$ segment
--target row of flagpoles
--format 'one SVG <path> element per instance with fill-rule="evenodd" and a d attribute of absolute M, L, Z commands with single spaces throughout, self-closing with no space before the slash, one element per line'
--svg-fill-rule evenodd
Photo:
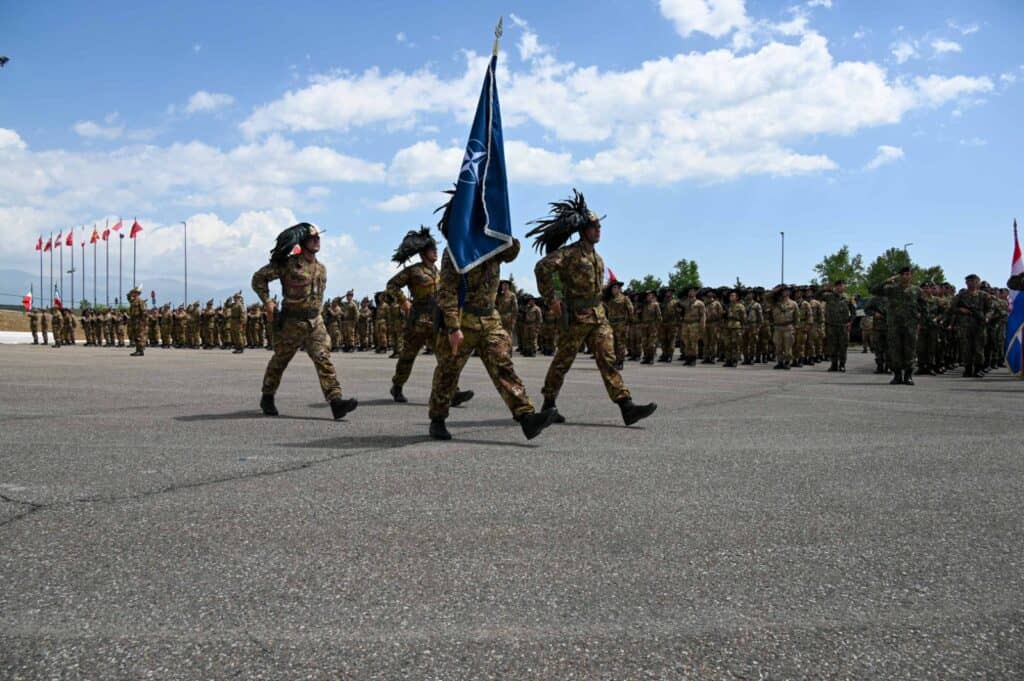
<path fill-rule="evenodd" d="M 64 273 L 71 274 L 71 305 L 75 306 L 75 295 L 74 291 L 76 267 L 74 255 L 75 229 L 71 228 L 65 238 L 62 229 L 54 239 L 52 232 L 45 243 L 40 235 L 34 249 L 40 253 L 40 292 L 47 290 L 44 286 L 43 253 L 49 253 L 50 295 L 49 301 L 43 296 L 39 302 L 48 303 L 45 307 L 63 307 L 62 294 L 64 287 Z M 95 224 L 87 240 L 93 247 L 93 291 L 92 302 L 94 306 L 98 304 L 98 261 L 97 244 L 101 241 L 105 242 L 105 256 L 106 284 L 104 301 L 106 305 L 110 306 L 110 276 L 109 239 L 115 233 L 118 237 L 118 293 L 115 300 L 120 303 L 123 299 L 122 253 L 123 249 L 123 222 L 120 218 L 111 228 L 108 221 L 102 233 Z M 135 218 L 128 232 L 128 238 L 133 241 L 132 286 L 136 285 L 137 235 L 144 230 Z M 86 241 L 87 227 L 83 227 L 82 232 L 80 269 L 81 275 L 82 297 L 87 300 L 86 279 Z M 66 273 L 63 266 L 63 247 L 70 247 L 71 267 Z M 32 306 L 33 294 L 31 288 L 23 300 L 23 305 L 29 310 Z M 59 252 L 58 279 L 54 279 L 54 250 Z"/>

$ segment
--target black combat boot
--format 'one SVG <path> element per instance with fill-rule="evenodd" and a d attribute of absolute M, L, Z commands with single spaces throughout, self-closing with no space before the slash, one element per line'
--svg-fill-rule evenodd
<path fill-rule="evenodd" d="M 261 399 L 260 403 L 260 407 L 264 415 L 273 416 L 277 416 L 279 413 L 275 405 L 274 395 L 270 395 L 264 394 Z"/>
<path fill-rule="evenodd" d="M 783 361 L 783 370 L 790 370 L 792 367 L 791 362 L 787 361 Z"/>
<path fill-rule="evenodd" d="M 143 348 L 139 347 L 137 347 L 135 351 L 136 352 L 131 353 L 130 356 L 144 356 L 144 352 Z"/>
<path fill-rule="evenodd" d="M 644 358 L 641 362 L 643 364 L 649 365 L 653 365 L 654 361 L 653 357 L 646 357 L 648 358 Z"/>
<path fill-rule="evenodd" d="M 654 413 L 657 408 L 657 403 L 651 403 L 644 405 L 635 405 L 631 398 L 624 398 L 618 402 L 625 425 L 630 426 Z"/>
<path fill-rule="evenodd" d="M 964 365 L 964 369 L 961 377 L 974 377 L 974 372 L 973 368 L 971 364 L 968 363 Z"/>
<path fill-rule="evenodd" d="M 900 369 L 893 370 L 893 377 L 891 381 L 890 380 L 890 385 L 899 385 L 903 383 L 902 373 Z"/>
<path fill-rule="evenodd" d="M 624 370 L 624 363 L 622 362 L 616 362 L 613 366 L 616 370 L 620 372 Z"/>
<path fill-rule="evenodd" d="M 876 361 L 876 368 L 874 372 L 872 373 L 877 374 L 882 374 L 886 373 L 884 369 L 883 363 L 880 361 Z"/>
<path fill-rule="evenodd" d="M 846 372 L 846 365 L 845 360 L 840 360 L 839 365 L 839 372 L 844 373 Z"/>
<path fill-rule="evenodd" d="M 542 407 L 542 412 L 546 412 L 550 411 L 554 412 L 554 416 L 551 422 L 560 424 L 565 423 L 565 418 L 557 410 L 554 398 L 545 398 Z"/>
<path fill-rule="evenodd" d="M 902 384 L 907 385 L 915 385 L 914 381 L 912 377 L 912 370 L 903 370 L 903 377 Z"/>
<path fill-rule="evenodd" d="M 398 384 L 393 384 L 392 388 L 390 389 L 390 393 L 396 403 L 405 403 L 409 402 L 403 393 L 402 386 L 396 385 Z"/>
<path fill-rule="evenodd" d="M 536 437 L 547 427 L 556 422 L 556 418 L 559 416 L 556 409 L 552 409 L 534 413 L 524 414 L 516 418 L 520 425 L 523 433 L 526 439 L 530 440 Z"/>
<path fill-rule="evenodd" d="M 244 350 L 243 348 L 235 348 L 237 349 L 233 350 L 232 354 L 241 354 L 245 351 Z"/>
<path fill-rule="evenodd" d="M 830 366 L 827 371 L 830 372 L 837 372 L 838 370 L 838 360 L 836 359 L 832 359 Z"/>
<path fill-rule="evenodd" d="M 358 403 L 355 398 L 343 399 L 339 397 L 330 401 L 330 405 L 334 420 L 342 419 L 346 414 L 357 409 Z"/>
<path fill-rule="evenodd" d="M 432 418 L 430 423 L 429 430 L 430 437 L 437 440 L 451 440 L 452 436 L 446 427 L 444 418 Z"/>
<path fill-rule="evenodd" d="M 473 398 L 475 393 L 471 390 L 464 391 L 456 391 L 452 399 L 451 404 L 452 407 L 457 407 L 469 401 Z"/>
<path fill-rule="evenodd" d="M 783 363 L 780 359 L 773 367 L 774 370 L 781 370 L 785 368 Z"/>

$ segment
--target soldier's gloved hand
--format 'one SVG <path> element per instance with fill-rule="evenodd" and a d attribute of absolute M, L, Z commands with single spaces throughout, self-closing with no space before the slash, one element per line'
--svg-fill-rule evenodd
<path fill-rule="evenodd" d="M 551 314 L 555 317 L 560 317 L 562 313 L 562 304 L 561 300 L 556 300 L 550 305 Z"/>
<path fill-rule="evenodd" d="M 457 329 L 449 334 L 449 342 L 452 349 L 453 355 L 458 354 L 458 350 L 464 339 L 463 333 L 461 329 Z"/>

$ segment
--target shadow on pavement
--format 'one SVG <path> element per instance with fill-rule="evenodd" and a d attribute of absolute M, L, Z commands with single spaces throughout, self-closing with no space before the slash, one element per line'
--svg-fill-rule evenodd
<path fill-rule="evenodd" d="M 289 420 L 299 420 L 322 421 L 326 419 L 315 417 L 292 416 L 290 415 L 282 414 L 276 417 L 271 417 L 265 416 L 260 410 L 245 410 L 241 411 L 213 414 L 199 414 L 174 417 L 175 421 L 188 422 L 196 422 L 226 420 L 239 420 L 271 418 Z"/>
<path fill-rule="evenodd" d="M 366 449 L 394 449 L 416 444 L 432 443 L 436 442 L 426 434 L 420 435 L 388 435 L 366 436 L 345 436 L 302 442 L 282 443 L 277 446 L 305 449 L 336 449 L 343 450 Z M 467 444 L 485 446 L 508 447 L 516 447 L 532 449 L 537 446 L 514 442 L 459 438 L 456 432 L 450 444 Z"/>
<path fill-rule="evenodd" d="M 357 397 L 360 407 L 379 406 L 393 405 L 402 406 L 400 403 L 396 403 L 392 398 L 381 398 L 366 400 L 360 399 Z M 429 407 L 428 403 L 421 403 L 409 400 L 404 406 L 421 407 Z M 310 408 L 325 408 L 329 405 L 325 402 L 306 405 Z"/>

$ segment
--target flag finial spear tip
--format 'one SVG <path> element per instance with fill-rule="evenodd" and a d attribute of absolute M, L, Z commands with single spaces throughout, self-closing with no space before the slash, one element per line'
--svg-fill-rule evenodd
<path fill-rule="evenodd" d="M 495 28 L 495 39 L 492 54 L 492 56 L 497 56 L 499 49 L 500 40 L 502 36 L 503 32 L 503 17 L 500 16 L 497 24 Z"/>

